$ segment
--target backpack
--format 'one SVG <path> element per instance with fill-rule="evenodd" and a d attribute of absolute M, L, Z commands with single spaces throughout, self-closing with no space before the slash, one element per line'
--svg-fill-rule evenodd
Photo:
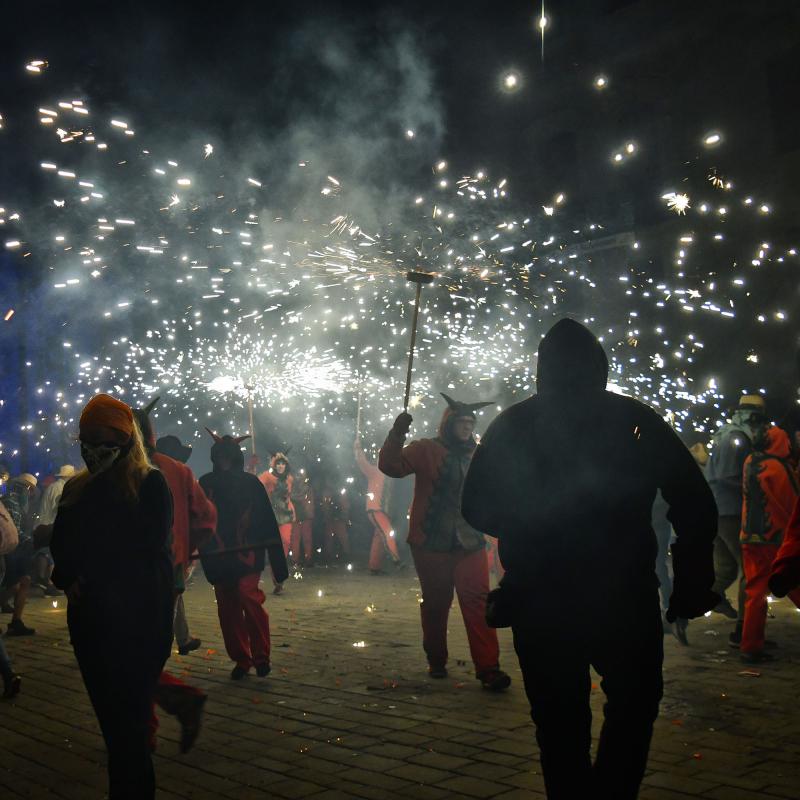
<path fill-rule="evenodd" d="M 17 529 L 5 505 L 0 501 L 0 556 L 8 554 L 15 550 L 19 543 L 19 537 Z"/>

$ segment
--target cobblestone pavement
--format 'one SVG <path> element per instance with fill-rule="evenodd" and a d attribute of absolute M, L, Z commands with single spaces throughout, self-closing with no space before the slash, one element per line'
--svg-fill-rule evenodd
<path fill-rule="evenodd" d="M 420 800 L 487 798 L 514 800 L 544 797 L 531 723 L 508 631 L 500 631 L 505 666 L 515 683 L 503 696 L 484 693 L 471 674 L 464 631 L 457 608 L 450 619 L 451 678 L 435 682 L 426 677 L 418 621 L 418 582 L 411 571 L 388 577 L 317 568 L 288 583 L 285 596 L 267 598 L 273 636 L 272 675 L 232 683 L 219 631 L 212 589 L 200 578 L 186 593 L 187 611 L 194 633 L 203 639 L 203 648 L 185 658 L 174 654 L 169 668 L 209 692 L 204 728 L 192 753 L 179 756 L 175 720 L 163 717 L 156 766 L 160 798 L 315 798 L 413 798 Z M 694 797 L 726 799 L 800 798 L 800 617 L 785 600 L 771 606 L 777 618 L 769 622 L 770 636 L 780 642 L 781 661 L 747 672 L 727 645 L 728 621 L 716 616 L 691 623 L 688 650 L 669 637 L 666 643 L 666 690 L 641 797 L 647 800 Z M 25 622 L 38 630 L 35 637 L 6 640 L 17 670 L 24 674 L 23 692 L 15 702 L 0 701 L 0 797 L 102 798 L 106 782 L 103 744 L 67 640 L 64 601 L 31 599 Z M 603 693 L 593 690 L 596 733 Z M 108 652 L 109 659 L 124 659 L 125 652 Z"/>

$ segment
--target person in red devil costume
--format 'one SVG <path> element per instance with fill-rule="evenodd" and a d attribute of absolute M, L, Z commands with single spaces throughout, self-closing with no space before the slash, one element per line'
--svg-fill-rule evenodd
<path fill-rule="evenodd" d="M 189 635 L 183 602 L 185 579 L 189 566 L 191 552 L 210 539 L 216 527 L 216 510 L 203 491 L 190 468 L 176 460 L 157 451 L 155 429 L 149 414 L 160 400 L 157 396 L 146 408 L 134 410 L 134 416 L 141 433 L 147 454 L 151 462 L 164 476 L 173 500 L 173 515 L 171 539 L 176 598 L 174 628 L 180 655 L 185 655 L 201 646 L 201 641 Z M 180 680 L 164 669 L 160 676 L 154 700 L 162 709 L 176 717 L 181 725 L 181 752 L 186 753 L 192 747 L 199 733 L 203 708 L 207 698 L 206 693 Z M 150 746 L 155 749 L 158 719 L 154 712 L 150 726 Z"/>
<path fill-rule="evenodd" d="M 296 564 L 302 564 L 307 567 L 313 566 L 313 529 L 316 501 L 314 489 L 308 476 L 304 475 L 294 482 L 291 497 L 295 513 L 295 520 L 292 527 L 290 551 Z"/>
<path fill-rule="evenodd" d="M 244 471 L 244 456 L 239 443 L 248 437 L 217 436 L 209 430 L 215 441 L 211 449 L 212 472 L 201 477 L 200 484 L 217 509 L 218 521 L 216 532 L 211 542 L 200 550 L 204 573 L 215 590 L 218 614 L 227 652 L 235 664 L 230 676 L 233 680 L 242 680 L 254 666 L 259 677 L 264 677 L 270 673 L 270 641 L 269 618 L 263 606 L 265 597 L 259 586 L 259 579 L 265 565 L 266 549 L 275 580 L 282 582 L 288 577 L 288 569 L 276 518 L 264 487 L 257 477 Z"/>
<path fill-rule="evenodd" d="M 399 556 L 393 527 L 386 508 L 387 503 L 386 476 L 366 457 L 358 435 L 354 443 L 354 454 L 357 465 L 367 481 L 366 512 L 373 528 L 373 534 L 368 567 L 373 575 L 385 574 L 382 568 L 385 556 L 388 555 L 395 566 L 400 567 L 402 562 Z"/>
<path fill-rule="evenodd" d="M 293 526 L 296 521 L 296 515 L 292 497 L 294 485 L 294 478 L 288 458 L 288 448 L 287 451 L 275 453 L 271 459 L 270 468 L 258 477 L 266 489 L 278 525 L 285 556 L 288 560 L 290 552 Z M 279 581 L 273 574 L 273 593 L 277 595 L 283 592 L 283 581 Z"/>
<path fill-rule="evenodd" d="M 496 631 L 485 624 L 486 597 L 489 591 L 488 563 L 484 536 L 465 521 L 460 511 L 462 484 L 477 442 L 473 435 L 477 410 L 491 403 L 461 403 L 443 394 L 447 404 L 436 438 L 417 440 L 403 446 L 413 417 L 404 412 L 398 416 L 379 453 L 378 466 L 383 473 L 396 479 L 415 474 L 415 489 L 411 508 L 408 540 L 422 589 L 421 617 L 423 632 L 423 647 L 428 659 L 430 677 L 443 678 L 447 676 L 447 621 L 455 590 L 463 616 L 477 677 L 484 688 L 493 691 L 506 690 L 512 679 L 499 668 L 499 645 Z"/>

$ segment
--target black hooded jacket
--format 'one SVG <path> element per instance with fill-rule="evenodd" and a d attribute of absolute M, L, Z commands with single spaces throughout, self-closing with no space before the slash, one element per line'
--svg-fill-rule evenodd
<path fill-rule="evenodd" d="M 237 441 L 229 437 L 224 437 L 212 447 L 211 454 L 214 470 L 201 477 L 199 482 L 208 497 L 215 505 L 218 515 L 217 528 L 214 536 L 200 551 L 204 573 L 211 584 L 230 584 L 249 574 L 260 574 L 265 567 L 265 549 L 269 554 L 270 562 L 277 580 L 284 581 L 288 574 L 277 523 L 265 489 L 257 477 L 244 471 L 243 455 Z M 223 460 L 227 466 L 220 466 Z"/>
<path fill-rule="evenodd" d="M 549 331 L 540 344 L 537 374 L 538 394 L 507 409 L 493 421 L 477 449 L 466 477 L 462 497 L 462 514 L 473 527 L 499 538 L 499 554 L 508 573 L 507 583 L 535 593 L 556 591 L 573 596 L 579 602 L 625 601 L 637 588 L 654 590 L 657 585 L 654 568 L 657 545 L 651 525 L 651 508 L 658 488 L 671 509 L 668 515 L 677 535 L 675 554 L 676 587 L 695 594 L 707 593 L 713 582 L 712 546 L 716 531 L 716 508 L 711 491 L 686 446 L 655 411 L 638 401 L 606 391 L 608 362 L 599 342 L 585 327 L 571 320 L 562 320 Z"/>

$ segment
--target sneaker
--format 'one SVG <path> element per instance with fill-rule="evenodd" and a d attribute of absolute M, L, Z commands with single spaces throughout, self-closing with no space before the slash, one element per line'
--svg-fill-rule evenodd
<path fill-rule="evenodd" d="M 180 655 L 184 656 L 193 651 L 198 649 L 202 643 L 200 639 L 194 638 L 190 638 L 188 641 L 178 647 L 178 651 Z"/>
<path fill-rule="evenodd" d="M 763 651 L 745 652 L 740 652 L 740 658 L 743 663 L 751 664 L 755 664 L 774 661 L 777 658 L 772 654 L 767 652 Z"/>
<path fill-rule="evenodd" d="M 3 677 L 4 689 L 2 697 L 8 699 L 13 698 L 19 694 L 21 687 L 21 676 L 13 673 Z"/>
<path fill-rule="evenodd" d="M 5 636 L 30 636 L 36 633 L 35 629 L 27 627 L 20 619 L 12 619 L 11 624 L 10 622 Z"/>
<path fill-rule="evenodd" d="M 500 692 L 505 690 L 511 685 L 511 677 L 500 669 L 486 671 L 478 676 L 483 688 L 489 691 L 496 692 Z"/>
<path fill-rule="evenodd" d="M 430 678 L 437 679 L 444 679 L 448 677 L 448 673 L 447 669 L 443 666 L 439 667 L 430 666 L 428 672 Z"/>
<path fill-rule="evenodd" d="M 723 599 L 714 607 L 713 611 L 721 614 L 730 619 L 738 619 L 738 614 L 727 598 L 723 597 Z"/>
<path fill-rule="evenodd" d="M 270 664 L 266 663 L 262 664 L 257 664 L 255 668 L 258 677 L 265 677 L 270 674 L 271 670 Z"/>
<path fill-rule="evenodd" d="M 241 680 L 249 674 L 249 669 L 236 665 L 232 670 L 229 677 L 233 680 Z"/>
<path fill-rule="evenodd" d="M 193 746 L 199 734 L 204 707 L 207 700 L 207 695 L 204 693 L 200 694 L 195 694 L 188 698 L 184 707 L 175 715 L 181 727 L 180 752 L 183 754 L 187 753 Z"/>
<path fill-rule="evenodd" d="M 273 589 L 273 595 L 281 595 L 283 592 L 283 584 L 276 584 Z"/>

